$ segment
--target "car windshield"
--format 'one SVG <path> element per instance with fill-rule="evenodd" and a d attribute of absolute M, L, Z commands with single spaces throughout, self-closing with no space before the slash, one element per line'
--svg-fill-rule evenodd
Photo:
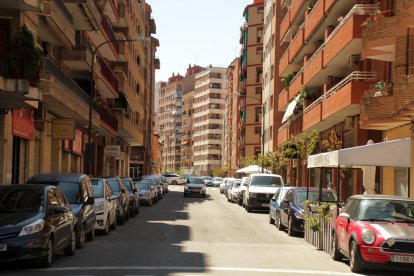
<path fill-rule="evenodd" d="M 141 192 L 149 190 L 149 187 L 147 183 L 143 183 L 139 182 L 137 184 L 136 182 L 136 187 L 141 190 Z"/>
<path fill-rule="evenodd" d="M 203 179 L 201 178 L 189 178 L 190 184 L 204 184 Z"/>
<path fill-rule="evenodd" d="M 258 175 L 253 177 L 252 178 L 250 184 L 252 186 L 268 186 L 279 187 L 283 186 L 282 179 L 282 178 L 278 176 L 262 175 Z"/>
<path fill-rule="evenodd" d="M 101 179 L 91 179 L 92 186 L 93 190 L 93 196 L 96 198 L 103 198 L 103 180 Z"/>
<path fill-rule="evenodd" d="M 360 202 L 357 220 L 368 221 L 382 221 L 401 222 L 414 223 L 414 201 L 410 201 L 387 199 L 367 199 Z"/>
<path fill-rule="evenodd" d="M 120 188 L 119 185 L 118 180 L 114 179 L 108 179 L 109 185 L 110 185 L 113 192 L 116 193 L 120 192 Z"/>
<path fill-rule="evenodd" d="M 209 176 L 203 176 L 202 178 L 205 180 L 211 180 L 213 179 Z"/>
<path fill-rule="evenodd" d="M 5 213 L 10 212 L 38 212 L 43 210 L 42 203 L 42 190 L 26 189 L 0 189 L 0 211 Z"/>
<path fill-rule="evenodd" d="M 214 181 L 221 181 L 224 179 L 220 177 L 216 177 L 215 176 Z"/>
<path fill-rule="evenodd" d="M 237 188 L 240 187 L 241 182 L 237 181 L 239 182 L 233 182 L 233 188 Z"/>
<path fill-rule="evenodd" d="M 66 182 L 62 181 L 55 184 L 56 186 L 57 187 L 63 191 L 68 200 L 70 204 L 79 204 L 81 199 L 80 196 L 79 189 L 79 183 L 75 182 Z"/>
<path fill-rule="evenodd" d="M 124 179 L 123 181 L 128 191 L 131 192 L 132 190 L 131 185 L 131 181 L 127 179 Z"/>
<path fill-rule="evenodd" d="M 311 191 L 307 192 L 306 190 L 297 190 L 296 193 L 296 203 L 301 204 L 306 200 L 318 201 L 319 199 L 319 191 Z M 322 193 L 322 201 L 326 202 L 335 201 L 336 201 L 336 196 L 332 191 L 328 190 L 323 190 Z"/>

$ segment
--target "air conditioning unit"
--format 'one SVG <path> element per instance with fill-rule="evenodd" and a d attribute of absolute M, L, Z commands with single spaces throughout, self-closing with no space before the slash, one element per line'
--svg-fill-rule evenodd
<path fill-rule="evenodd" d="M 35 120 L 44 120 L 46 119 L 47 109 L 45 105 L 41 103 L 39 103 L 38 109 L 35 110 Z"/>
<path fill-rule="evenodd" d="M 360 55 L 358 54 L 354 55 L 350 55 L 349 57 L 348 64 L 348 68 L 351 69 L 352 69 L 359 64 L 360 59 Z"/>
<path fill-rule="evenodd" d="M 345 116 L 344 126 L 344 130 L 352 130 L 354 127 L 354 122 L 353 117 L 349 116 L 347 116 L 346 118 Z"/>

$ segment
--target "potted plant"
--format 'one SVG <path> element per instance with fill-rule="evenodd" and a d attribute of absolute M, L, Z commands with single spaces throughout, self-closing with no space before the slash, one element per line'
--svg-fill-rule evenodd
<path fill-rule="evenodd" d="M 284 77 L 283 75 L 282 81 L 284 84 L 285 91 L 286 90 L 288 90 L 290 86 L 290 84 L 292 80 L 296 74 L 295 72 L 288 72 Z"/>

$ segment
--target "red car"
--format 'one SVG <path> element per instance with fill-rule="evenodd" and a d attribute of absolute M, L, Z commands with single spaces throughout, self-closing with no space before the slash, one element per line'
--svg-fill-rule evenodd
<path fill-rule="evenodd" d="M 335 221 L 332 240 L 331 255 L 334 260 L 340 260 L 344 257 L 349 258 L 349 264 L 352 272 L 358 273 L 366 269 L 385 269 L 414 271 L 414 200 L 404 197 L 380 195 L 357 195 L 350 197 L 343 211 Z"/>

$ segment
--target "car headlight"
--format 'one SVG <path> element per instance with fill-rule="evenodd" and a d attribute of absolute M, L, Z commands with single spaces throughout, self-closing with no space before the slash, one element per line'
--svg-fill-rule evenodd
<path fill-rule="evenodd" d="M 43 229 L 44 225 L 44 221 L 43 219 L 39 219 L 28 225 L 24 226 L 19 234 L 19 236 L 21 236 L 33 234 L 39 232 Z"/>
<path fill-rule="evenodd" d="M 257 195 L 257 193 L 249 193 L 249 197 L 256 197 Z"/>
<path fill-rule="evenodd" d="M 184 189 L 188 189 L 188 185 L 186 185 L 185 184 Z"/>
<path fill-rule="evenodd" d="M 304 213 L 301 211 L 294 213 L 295 217 L 299 219 L 304 219 Z"/>
<path fill-rule="evenodd" d="M 370 245 L 374 243 L 375 241 L 375 235 L 372 231 L 368 229 L 364 229 L 361 233 L 362 240 L 368 245 Z"/>
<path fill-rule="evenodd" d="M 95 206 L 95 212 L 105 211 L 104 210 L 104 203 L 102 202 L 98 203 L 96 203 Z"/>

